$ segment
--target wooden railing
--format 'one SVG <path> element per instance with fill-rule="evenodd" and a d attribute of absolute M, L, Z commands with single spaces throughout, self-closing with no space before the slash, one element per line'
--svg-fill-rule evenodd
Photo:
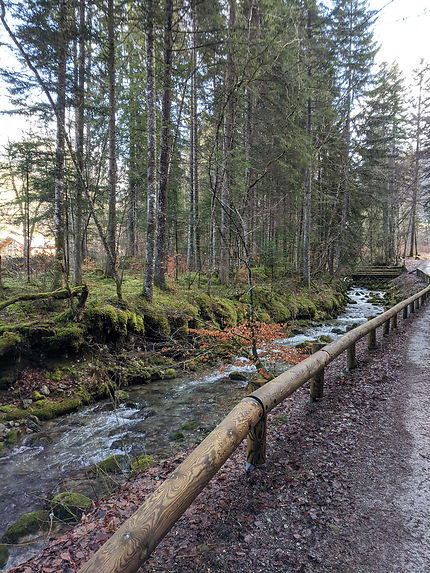
<path fill-rule="evenodd" d="M 397 328 L 397 314 L 402 311 L 404 319 L 422 305 L 429 296 L 430 286 L 427 287 L 378 316 L 350 331 L 336 341 L 321 348 L 316 347 L 313 354 L 241 400 L 222 421 L 196 448 L 140 507 L 93 556 L 81 569 L 79 573 L 126 573 L 136 571 L 143 563 L 175 523 L 248 434 L 248 447 L 247 464 L 252 465 L 265 462 L 266 417 L 268 412 L 311 379 L 311 400 L 322 399 L 324 383 L 324 368 L 343 352 L 347 352 L 346 360 L 348 369 L 356 367 L 355 346 L 357 341 L 367 335 L 369 348 L 374 348 L 376 343 L 376 329 L 382 326 L 384 336 L 389 334 L 390 328 Z M 420 270 L 418 276 L 429 285 L 430 277 Z"/>

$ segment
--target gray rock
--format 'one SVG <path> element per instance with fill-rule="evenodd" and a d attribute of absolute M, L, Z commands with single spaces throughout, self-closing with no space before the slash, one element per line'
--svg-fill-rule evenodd
<path fill-rule="evenodd" d="M 50 391 L 47 385 L 45 384 L 43 384 L 40 389 L 39 391 L 41 395 L 48 396 L 50 393 Z"/>
<path fill-rule="evenodd" d="M 33 402 L 32 399 L 23 399 L 22 401 L 22 405 L 23 409 L 26 409 L 31 406 L 32 402 Z"/>

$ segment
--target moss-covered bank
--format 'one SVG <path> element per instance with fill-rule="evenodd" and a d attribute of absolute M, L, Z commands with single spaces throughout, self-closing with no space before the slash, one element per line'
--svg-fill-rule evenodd
<path fill-rule="evenodd" d="M 175 367 L 179 360 L 192 367 L 195 354 L 193 335 L 189 333 L 189 327 L 225 329 L 243 323 L 249 317 L 249 295 L 245 284 L 240 280 L 228 289 L 218 286 L 211 296 L 203 290 L 194 286 L 179 288 L 174 292 L 156 292 L 152 303 L 146 302 L 138 292 L 133 292 L 127 299 L 127 308 L 115 306 L 110 297 L 91 297 L 91 287 L 87 306 L 77 318 L 70 309 L 59 308 L 60 302 L 37 320 L 27 307 L 26 312 L 17 314 L 18 319 L 24 316 L 28 320 L 15 320 L 10 306 L 0 315 L 0 391 L 3 390 L 3 404 L 0 408 L 0 423 L 9 420 L 47 420 L 75 410 L 82 404 L 98 398 L 109 396 L 116 401 L 122 400 L 119 389 L 134 384 L 148 383 L 152 380 L 176 377 Z M 255 319 L 264 322 L 286 323 L 296 320 L 321 320 L 335 316 L 341 311 L 346 301 L 346 286 L 341 280 L 314 284 L 309 288 L 303 288 L 296 282 L 268 284 L 261 277 L 253 290 Z M 29 387 L 27 379 L 24 385 L 16 364 L 31 368 L 42 367 L 43 379 Z M 40 392 L 45 379 L 49 392 Z"/>

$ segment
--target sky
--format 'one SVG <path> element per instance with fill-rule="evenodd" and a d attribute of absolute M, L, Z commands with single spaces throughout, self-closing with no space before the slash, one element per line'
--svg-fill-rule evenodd
<path fill-rule="evenodd" d="M 417 67 L 421 58 L 430 62 L 430 0 L 370 0 L 369 6 L 376 11 L 382 8 L 375 23 L 375 37 L 381 48 L 376 58 L 379 63 L 383 61 L 391 62 L 397 61 L 408 81 L 412 81 L 412 70 Z"/>
<path fill-rule="evenodd" d="M 377 63 L 397 61 L 404 73 L 408 84 L 412 85 L 413 69 L 417 67 L 422 57 L 430 63 L 430 0 L 369 0 L 369 8 L 379 11 L 374 27 L 375 39 L 382 46 L 376 57 Z M 29 126 L 23 119 L 15 116 L 0 115 L 0 147 L 5 145 L 7 141 L 19 139 L 22 130 L 28 130 Z M 0 79 L 0 111 L 9 108 L 6 89 Z M 6 61 L 9 57 L 8 50 L 0 45 L 0 62 Z M 0 29 L 0 40 L 4 38 L 4 32 Z"/>

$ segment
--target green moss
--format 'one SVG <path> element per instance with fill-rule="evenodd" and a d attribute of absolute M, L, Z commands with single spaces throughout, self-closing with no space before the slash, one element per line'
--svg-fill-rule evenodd
<path fill-rule="evenodd" d="M 4 442 L 0 442 L 0 455 L 2 455 L 5 448 Z"/>
<path fill-rule="evenodd" d="M 141 455 L 143 456 L 138 456 L 132 460 L 132 469 L 139 472 L 143 471 L 149 467 L 153 466 L 155 463 L 155 459 L 148 455 Z"/>
<path fill-rule="evenodd" d="M 300 349 L 307 349 L 311 347 L 312 345 L 313 344 L 317 342 L 316 340 L 306 340 L 302 342 L 296 345 L 295 344 L 295 348 Z"/>
<path fill-rule="evenodd" d="M 42 344 L 46 347 L 49 352 L 63 352 L 70 351 L 77 352 L 84 343 L 84 333 L 81 327 L 77 324 L 71 324 L 69 325 L 58 329 L 54 335 L 45 337 L 42 338 Z"/>
<path fill-rule="evenodd" d="M 218 297 L 214 299 L 214 308 L 215 316 L 219 323 L 223 326 L 233 327 L 237 325 L 237 314 L 235 304 L 234 302 L 228 299 L 224 298 L 218 298 Z"/>
<path fill-rule="evenodd" d="M 11 445 L 15 445 L 18 441 L 18 432 L 16 429 L 12 429 L 6 434 L 4 440 L 6 444 Z"/>
<path fill-rule="evenodd" d="M 111 456 L 100 462 L 92 466 L 89 471 L 92 473 L 101 474 L 105 474 L 120 473 L 124 472 L 122 468 L 125 460 L 125 456 L 116 454 L 116 455 Z"/>
<path fill-rule="evenodd" d="M 77 410 L 81 403 L 80 398 L 66 398 L 59 402 L 55 402 L 48 400 L 42 402 L 38 402 L 32 406 L 27 410 L 28 414 L 36 415 L 39 419 L 44 420 L 52 419 L 64 414 Z"/>
<path fill-rule="evenodd" d="M 91 499 L 81 494 L 70 492 L 63 492 L 54 497 L 51 503 L 54 516 L 61 521 L 78 521 L 82 514 L 92 503 Z"/>
<path fill-rule="evenodd" d="M 184 436 L 182 432 L 176 431 L 178 432 L 173 432 L 170 437 L 170 440 L 173 441 L 182 441 L 184 440 Z"/>
<path fill-rule="evenodd" d="M 163 376 L 164 379 L 172 379 L 176 377 L 177 375 L 175 369 L 171 368 L 169 368 L 164 371 Z"/>
<path fill-rule="evenodd" d="M 197 429 L 200 425 L 201 424 L 197 421 L 190 421 L 183 424 L 182 427 L 183 430 L 193 430 Z"/>
<path fill-rule="evenodd" d="M 230 380 L 232 380 L 243 381 L 247 379 L 246 375 L 242 373 L 237 371 L 232 371 L 228 376 Z"/>
<path fill-rule="evenodd" d="M 136 362 L 131 363 L 126 366 L 122 367 L 119 373 L 121 377 L 123 384 L 128 385 L 141 384 L 149 382 L 151 378 L 151 369 L 145 366 L 144 362 Z"/>
<path fill-rule="evenodd" d="M 99 306 L 93 304 L 88 306 L 83 313 L 81 319 L 87 331 L 91 334 L 98 340 L 103 342 L 108 341 L 117 340 L 127 335 L 127 327 L 128 315 L 124 311 L 117 309 L 111 305 Z"/>
<path fill-rule="evenodd" d="M 53 320 L 55 324 L 67 324 L 74 319 L 73 311 L 70 309 L 68 309 L 63 312 L 55 316 Z"/>
<path fill-rule="evenodd" d="M 6 564 L 9 558 L 9 552 L 7 546 L 3 544 L 0 544 L 0 568 L 4 567 Z"/>
<path fill-rule="evenodd" d="M 319 341 L 320 343 L 329 344 L 332 342 L 333 342 L 333 338 L 332 338 L 329 336 L 325 335 L 321 335 L 319 338 Z"/>
<path fill-rule="evenodd" d="M 37 401 L 44 400 L 46 397 L 39 392 L 38 391 L 34 391 L 31 396 L 34 401 Z"/>
<path fill-rule="evenodd" d="M 135 312 L 131 311 L 126 311 L 126 316 L 127 320 L 126 327 L 129 332 L 134 332 L 140 334 L 144 334 L 144 321 L 143 317 Z"/>
<path fill-rule="evenodd" d="M 22 537 L 40 531 L 49 529 L 49 521 L 48 512 L 43 510 L 33 512 L 29 513 L 23 515 L 7 529 L 1 539 L 2 543 L 14 544 L 18 542 Z"/>
<path fill-rule="evenodd" d="M 310 319 L 315 317 L 317 313 L 317 308 L 314 302 L 309 298 L 305 296 L 297 296 L 298 307 L 297 318 L 310 318 Z"/>
<path fill-rule="evenodd" d="M 22 337 L 18 334 L 7 331 L 5 331 L 0 338 L 0 356 L 5 356 L 13 351 L 22 341 Z"/>

